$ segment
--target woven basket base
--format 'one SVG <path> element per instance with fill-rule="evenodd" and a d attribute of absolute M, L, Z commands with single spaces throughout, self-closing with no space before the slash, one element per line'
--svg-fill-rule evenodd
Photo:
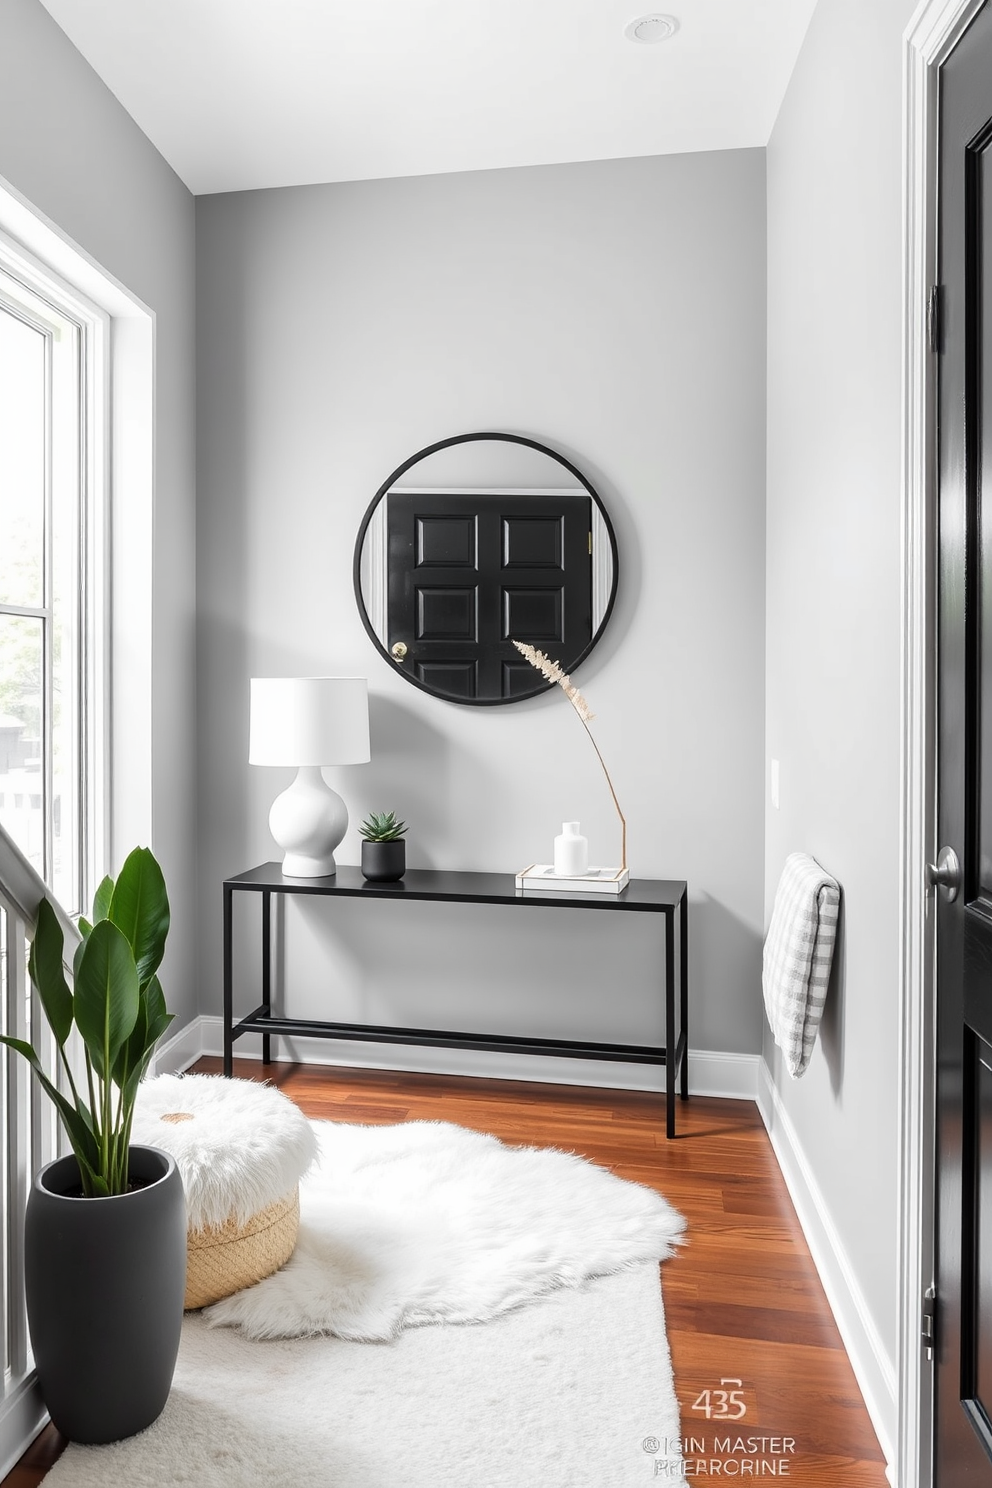
<path fill-rule="evenodd" d="M 187 1280 L 184 1307 L 188 1310 L 205 1307 L 261 1280 L 276 1271 L 289 1259 L 295 1246 L 299 1225 L 299 1192 L 297 1188 L 280 1200 L 255 1214 L 240 1226 L 233 1219 L 220 1226 L 191 1230 L 188 1234 Z"/>

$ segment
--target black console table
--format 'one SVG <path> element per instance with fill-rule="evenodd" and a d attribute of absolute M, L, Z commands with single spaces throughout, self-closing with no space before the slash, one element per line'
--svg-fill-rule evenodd
<path fill-rule="evenodd" d="M 682 1100 L 688 1099 L 687 1043 L 688 983 L 687 884 L 683 881 L 632 880 L 620 895 L 566 893 L 552 890 L 517 890 L 512 874 L 411 870 L 397 883 L 366 882 L 358 868 L 341 865 L 335 876 L 310 879 L 285 877 L 277 863 L 268 863 L 225 880 L 223 946 L 224 970 L 224 1073 L 231 1076 L 234 1042 L 245 1033 L 262 1034 L 262 1061 L 269 1063 L 271 1036 L 308 1037 L 526 1053 L 612 1061 L 664 1065 L 666 1074 L 666 1136 L 675 1136 L 675 1092 L 678 1079 Z M 544 909 L 578 909 L 610 914 L 648 913 L 664 916 L 664 990 L 666 1025 L 664 1046 L 630 1045 L 327 1022 L 273 1016 L 271 1009 L 271 903 L 273 894 L 494 905 Z M 235 1023 L 233 1007 L 233 898 L 238 891 L 262 895 L 261 1004 Z M 678 921 L 678 993 L 676 997 L 676 917 Z M 676 1034 L 676 1000 L 680 1017 Z"/>

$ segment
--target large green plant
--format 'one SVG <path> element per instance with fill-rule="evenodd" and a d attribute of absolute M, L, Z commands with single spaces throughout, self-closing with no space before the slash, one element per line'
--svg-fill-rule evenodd
<path fill-rule="evenodd" d="M 24 1041 L 0 1034 L 0 1041 L 26 1058 L 55 1106 L 77 1160 L 84 1195 L 94 1197 L 122 1194 L 128 1186 L 128 1151 L 136 1092 L 158 1040 L 172 1020 L 156 973 L 163 957 L 171 915 L 162 871 L 149 849 L 137 848 L 128 856 L 116 880 L 105 878 L 94 896 L 92 920 L 79 919 L 83 939 L 74 954 L 72 991 L 64 973 L 64 934 L 49 899 L 40 903 L 28 968 L 55 1038 L 69 1093 L 64 1095 L 44 1072 L 36 1050 Z M 80 1091 L 66 1054 L 66 1044 L 74 1025 L 82 1039 L 86 1088 Z"/>

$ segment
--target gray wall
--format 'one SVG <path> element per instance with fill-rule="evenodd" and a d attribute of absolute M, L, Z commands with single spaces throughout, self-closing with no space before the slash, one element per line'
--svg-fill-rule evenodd
<path fill-rule="evenodd" d="M 0 174 L 113 277 L 151 308 L 156 314 L 156 406 L 152 652 L 152 843 L 168 875 L 174 926 L 162 982 L 181 1025 L 196 1009 L 193 928 L 196 914 L 194 821 L 195 677 L 195 514 L 194 203 L 190 194 L 37 0 L 4 0 L 0 7 Z"/>
<path fill-rule="evenodd" d="M 768 149 L 768 254 L 767 755 L 781 761 L 781 808 L 766 810 L 766 919 L 786 854 L 807 851 L 842 882 L 844 897 L 837 971 L 825 1012 L 820 1043 L 803 1081 L 792 1083 L 766 1031 L 765 1055 L 815 1182 L 819 1185 L 890 1359 L 895 1357 L 896 1320 L 898 928 L 900 703 L 901 37 L 916 0 L 820 0 Z"/>
<path fill-rule="evenodd" d="M 381 482 L 411 452 L 442 437 L 484 427 L 514 431 L 550 442 L 576 461 L 598 487 L 616 522 L 621 558 L 620 598 L 606 638 L 577 676 L 597 717 L 594 726 L 629 821 L 629 858 L 635 875 L 686 877 L 692 889 L 693 1047 L 756 1053 L 760 1046 L 759 960 L 762 911 L 765 223 L 763 151 L 753 150 L 244 193 L 197 199 L 199 748 L 202 921 L 200 979 L 203 1011 L 220 1011 L 220 880 L 276 853 L 266 825 L 269 803 L 292 773 L 247 766 L 248 680 L 252 674 L 367 674 L 372 698 L 372 764 L 329 772 L 359 821 L 367 809 L 395 808 L 409 820 L 411 865 L 511 871 L 547 855 L 563 818 L 583 821 L 595 861 L 616 858 L 619 832 L 594 755 L 560 691 L 507 709 L 470 709 L 433 700 L 395 677 L 365 637 L 351 590 L 352 547 L 363 511 Z M 296 913 L 287 951 L 296 1011 L 396 1021 L 431 1018 L 576 1036 L 660 1037 L 657 928 L 573 914 L 408 909 L 357 904 L 338 912 L 313 904 Z M 357 863 L 359 842 L 353 824 L 338 856 Z M 237 937 L 257 946 L 246 910 Z M 586 1073 L 622 1081 L 621 1066 Z"/>

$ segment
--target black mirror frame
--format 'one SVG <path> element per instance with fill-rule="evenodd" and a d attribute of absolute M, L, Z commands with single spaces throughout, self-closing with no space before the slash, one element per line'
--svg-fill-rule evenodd
<path fill-rule="evenodd" d="M 573 671 L 586 659 L 601 637 L 613 612 L 619 580 L 619 558 L 615 531 L 609 515 L 597 491 L 570 460 L 550 447 L 527 437 L 504 432 L 482 431 L 453 436 L 422 448 L 396 468 L 380 487 L 364 514 L 357 536 L 353 562 L 353 581 L 355 596 L 361 620 L 376 649 L 394 672 L 403 677 L 404 681 L 440 701 L 460 706 L 506 706 L 538 696 L 549 689 L 549 684 L 537 681 L 534 690 L 508 698 L 457 698 L 440 693 L 422 683 L 395 661 L 374 631 L 367 613 L 361 587 L 361 559 L 366 532 L 378 505 L 392 487 L 409 469 L 420 461 L 444 449 L 461 444 L 485 440 L 506 442 L 525 446 L 551 458 L 566 469 L 586 491 L 598 508 L 611 545 L 613 570 L 610 593 L 600 625 L 578 658 L 568 663 L 568 670 Z"/>

